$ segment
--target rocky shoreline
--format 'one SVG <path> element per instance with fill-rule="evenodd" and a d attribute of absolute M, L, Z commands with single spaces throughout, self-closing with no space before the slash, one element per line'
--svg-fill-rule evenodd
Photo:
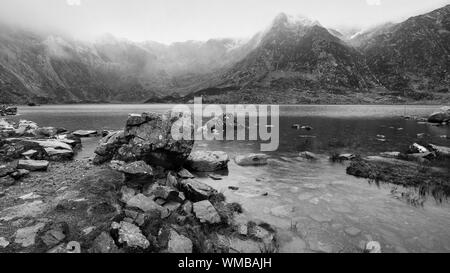
<path fill-rule="evenodd" d="M 191 153 L 193 141 L 175 141 L 171 138 L 169 129 L 173 122 L 182 117 L 179 113 L 154 114 L 145 113 L 141 115 L 130 115 L 124 131 L 108 133 L 101 141 L 93 160 L 73 160 L 74 156 L 81 147 L 80 137 L 88 137 L 98 133 L 94 131 L 82 131 L 68 132 L 62 128 L 40 127 L 33 122 L 23 120 L 15 124 L 1 119 L 0 171 L 0 252 L 101 253 L 134 252 L 170 252 L 174 253 L 233 252 L 238 253 L 277 252 L 276 232 L 269 224 L 252 221 L 235 221 L 235 215 L 242 213 L 242 207 L 236 203 L 227 203 L 224 195 L 198 180 L 194 173 L 227 168 L 228 156 L 220 152 Z"/>
<path fill-rule="evenodd" d="M 240 204 L 226 202 L 224 195 L 201 181 L 200 177 L 208 177 L 214 180 L 222 180 L 215 172 L 227 171 L 230 158 L 224 151 L 192 151 L 195 141 L 173 140 L 170 129 L 172 124 L 186 117 L 183 113 L 168 113 L 162 114 L 148 113 L 130 115 L 123 130 L 98 132 L 94 130 L 81 130 L 69 132 L 63 128 L 40 127 L 34 122 L 22 120 L 15 123 L 0 118 L 0 252 L 38 252 L 63 253 L 86 252 L 90 253 L 163 252 L 185 253 L 216 252 L 234 253 L 277 252 L 279 248 L 277 231 L 268 224 L 239 217 L 243 210 Z M 328 159 L 335 162 L 346 162 L 347 174 L 368 179 L 377 183 L 384 182 L 408 188 L 418 188 L 418 195 L 395 190 L 394 194 L 413 205 L 422 205 L 426 195 L 430 194 L 441 201 L 450 194 L 449 173 L 445 166 L 450 160 L 449 148 L 419 141 L 412 144 L 407 151 L 391 151 L 363 157 L 349 153 L 334 154 Z M 93 158 L 84 160 L 74 159 L 82 144 L 81 137 L 102 136 Z M 266 165 L 271 158 L 265 154 L 236 155 L 234 162 L 241 167 Z M 319 161 L 324 156 L 305 151 L 297 154 L 302 160 Z M 370 241 L 362 250 L 369 252 L 381 252 L 379 242 Z M 442 110 L 444 114 L 432 114 L 442 118 L 436 125 L 445 126 L 449 120 L 446 116 L 448 110 Z M 293 130 L 314 130 L 311 126 L 295 124 Z M 425 122 L 426 118 L 417 118 L 417 122 Z M 193 133 L 195 128 L 186 128 Z"/>

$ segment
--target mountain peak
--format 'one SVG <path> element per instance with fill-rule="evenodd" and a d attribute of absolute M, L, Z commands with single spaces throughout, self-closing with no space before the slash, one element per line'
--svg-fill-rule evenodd
<path fill-rule="evenodd" d="M 298 14 L 297 15 L 287 14 L 282 12 L 277 15 L 274 19 L 272 23 L 272 26 L 277 26 L 281 25 L 286 26 L 313 26 L 317 25 L 320 26 L 320 24 L 317 20 L 313 20 L 305 16 Z"/>

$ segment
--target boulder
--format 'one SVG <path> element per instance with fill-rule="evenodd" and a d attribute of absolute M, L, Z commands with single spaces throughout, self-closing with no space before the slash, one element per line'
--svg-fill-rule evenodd
<path fill-rule="evenodd" d="M 450 157 L 450 147 L 440 146 L 432 144 L 429 144 L 431 150 L 433 150 L 437 155 L 445 157 Z"/>
<path fill-rule="evenodd" d="M 438 111 L 436 112 L 431 114 L 428 118 L 428 122 L 433 123 L 440 123 L 450 121 L 450 107 L 443 107 Z"/>
<path fill-rule="evenodd" d="M 23 177 L 27 176 L 30 172 L 28 170 L 22 169 L 18 169 L 16 170 L 12 173 L 9 175 L 16 180 L 18 180 L 22 178 Z"/>
<path fill-rule="evenodd" d="M 99 145 L 96 149 L 95 152 L 94 164 L 101 164 L 108 161 L 112 160 L 115 155 L 117 151 L 122 145 L 127 143 L 124 134 L 123 130 L 119 131 L 115 131 L 111 132 L 100 140 Z"/>
<path fill-rule="evenodd" d="M 163 186 L 157 185 L 156 184 L 148 190 L 145 194 L 149 196 L 153 196 L 155 198 L 160 198 L 166 200 L 164 201 L 169 201 L 182 202 L 183 200 L 179 197 L 179 192 L 167 186 Z"/>
<path fill-rule="evenodd" d="M 180 190 L 184 193 L 187 198 L 188 199 L 194 201 L 200 201 L 208 199 L 208 198 L 217 193 L 217 191 L 208 185 L 199 181 L 196 179 L 188 179 L 180 181 L 179 186 Z"/>
<path fill-rule="evenodd" d="M 18 163 L 17 168 L 19 169 L 23 169 L 31 171 L 46 171 L 49 165 L 49 162 L 45 160 L 19 160 Z"/>
<path fill-rule="evenodd" d="M 355 156 L 354 154 L 347 153 L 343 153 L 345 154 L 339 154 L 337 157 L 338 160 L 343 161 L 347 160 L 351 160 L 356 157 Z"/>
<path fill-rule="evenodd" d="M 23 228 L 17 230 L 15 234 L 15 243 L 19 244 L 23 247 L 28 247 L 34 245 L 35 243 L 36 234 L 45 227 L 45 223 L 37 223 L 35 225 Z"/>
<path fill-rule="evenodd" d="M 219 170 L 226 169 L 229 161 L 229 157 L 225 152 L 219 151 L 196 151 L 191 153 L 187 159 L 186 165 L 190 170 L 202 172 L 206 172 L 215 171 Z"/>
<path fill-rule="evenodd" d="M 411 145 L 408 150 L 408 153 L 412 154 L 419 153 L 429 153 L 429 150 L 423 146 L 416 143 L 415 143 Z"/>
<path fill-rule="evenodd" d="M 36 151 L 30 158 L 33 159 L 46 159 L 48 156 L 44 148 L 40 144 L 33 141 L 24 139 L 16 138 L 10 138 L 6 139 L 0 140 L 0 161 L 10 161 L 22 158 L 24 153 L 30 150 Z"/>
<path fill-rule="evenodd" d="M 3 177 L 11 174 L 15 172 L 15 168 L 13 166 L 9 165 L 1 165 L 0 168 L 0 177 Z"/>
<path fill-rule="evenodd" d="M 235 163 L 241 166 L 251 166 L 266 165 L 267 163 L 268 156 L 264 154 L 251 154 L 247 155 L 240 155 L 235 157 Z"/>
<path fill-rule="evenodd" d="M 54 127 L 40 127 L 35 130 L 35 134 L 38 136 L 47 137 L 53 137 L 58 134 L 58 129 Z"/>
<path fill-rule="evenodd" d="M 187 170 L 183 168 L 179 170 L 178 173 L 177 173 L 180 178 L 184 179 L 188 179 L 195 178 L 195 176 L 193 175 Z"/>
<path fill-rule="evenodd" d="M 124 174 L 126 183 L 139 184 L 145 184 L 153 182 L 153 178 L 154 176 L 152 167 L 148 165 L 143 161 L 137 161 L 129 163 L 122 162 L 118 161 L 113 161 L 110 165 L 112 169 L 114 169 Z"/>
<path fill-rule="evenodd" d="M 71 133 L 75 136 L 80 137 L 92 137 L 97 135 L 97 131 L 93 130 L 78 130 Z"/>
<path fill-rule="evenodd" d="M 197 202 L 193 204 L 193 209 L 195 216 L 199 219 L 201 223 L 216 224 L 221 222 L 221 220 L 220 216 L 214 206 L 212 205 L 210 201 L 206 200 L 198 202 Z"/>
<path fill-rule="evenodd" d="M 133 115 L 129 116 L 124 133 L 125 137 L 129 142 L 121 146 L 118 150 L 115 158 L 128 162 L 128 161 L 143 160 L 153 166 L 161 166 L 168 169 L 175 169 L 180 167 L 189 155 L 192 149 L 194 142 L 192 137 L 194 133 L 193 125 L 191 123 L 191 115 L 184 114 L 179 112 L 172 112 L 170 111 L 164 114 L 158 113 L 144 113 L 140 115 Z M 183 129 L 185 135 L 191 136 L 192 140 L 181 139 L 177 139 L 176 136 L 172 136 L 172 129 L 177 126 Z"/>
<path fill-rule="evenodd" d="M 150 242 L 146 238 L 141 232 L 141 230 L 134 224 L 123 221 L 119 222 L 121 223 L 113 222 L 111 226 L 113 230 L 118 230 L 118 242 L 125 245 L 129 247 L 134 247 L 144 249 L 148 248 L 150 246 Z"/>
<path fill-rule="evenodd" d="M 144 212 L 147 212 L 155 210 L 160 211 L 162 215 L 166 215 L 168 212 L 166 208 L 164 208 L 156 203 L 153 199 L 142 194 L 137 194 L 129 199 L 126 204 L 127 204 L 127 207 L 133 208 L 138 208 Z"/>
<path fill-rule="evenodd" d="M 180 235 L 179 233 L 172 229 L 170 229 L 168 244 L 167 252 L 170 253 L 192 253 L 193 245 L 191 240 L 185 236 L 184 235 Z"/>

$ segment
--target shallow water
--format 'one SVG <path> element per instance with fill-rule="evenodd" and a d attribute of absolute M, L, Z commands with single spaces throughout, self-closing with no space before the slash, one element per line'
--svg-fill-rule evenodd
<path fill-rule="evenodd" d="M 242 220 L 248 216 L 271 224 L 279 229 L 281 251 L 298 252 L 320 251 L 329 252 L 347 252 L 360 251 L 361 241 L 376 240 L 380 242 L 384 252 L 450 252 L 450 206 L 447 201 L 439 205 L 430 197 L 423 207 L 414 207 L 390 195 L 391 185 L 372 186 L 365 180 L 346 175 L 345 164 L 328 162 L 327 157 L 332 152 L 347 152 L 365 154 L 375 154 L 386 151 L 402 151 L 418 139 L 417 134 L 424 134 L 423 139 L 438 145 L 450 146 L 450 140 L 443 136 L 450 135 L 450 127 L 438 127 L 403 119 L 401 115 L 426 116 L 439 107 L 431 106 L 281 106 L 280 129 L 280 145 L 277 151 L 269 152 L 271 159 L 269 165 L 257 167 L 239 167 L 231 160 L 228 174 L 219 181 L 203 178 L 204 182 L 213 186 L 226 195 L 228 200 L 241 203 L 245 210 Z M 19 115 L 13 119 L 30 119 L 42 126 L 61 126 L 70 130 L 83 129 L 119 129 L 123 127 L 127 114 L 148 111 L 162 112 L 172 107 L 169 105 L 61 105 L 56 106 L 19 107 Z M 242 141 L 196 142 L 195 149 L 216 150 L 226 151 L 232 159 L 235 155 L 259 151 L 259 143 Z M 84 147 L 79 157 L 84 158 L 91 157 L 98 139 L 83 139 Z M 305 150 L 321 154 L 323 158 L 315 163 L 298 159 L 298 152 Z M 292 124 L 308 125 L 314 128 L 310 131 L 291 129 Z M 239 188 L 236 192 L 227 188 L 231 185 Z M 376 135 L 384 135 L 385 142 Z"/>

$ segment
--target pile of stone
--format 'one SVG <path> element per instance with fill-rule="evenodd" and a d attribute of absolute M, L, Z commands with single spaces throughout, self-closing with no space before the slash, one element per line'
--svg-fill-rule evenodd
<path fill-rule="evenodd" d="M 26 176 L 31 171 L 46 171 L 49 165 L 49 161 L 64 161 L 71 160 L 76 152 L 81 146 L 81 139 L 71 134 L 67 134 L 66 130 L 62 128 L 48 127 L 40 127 L 34 122 L 25 120 L 21 120 L 17 123 L 10 122 L 4 119 L 0 119 L 0 162 L 3 162 L 1 168 L 0 177 L 0 181 L 3 185 L 8 184 L 14 184 L 14 181 Z"/>
<path fill-rule="evenodd" d="M 17 113 L 17 108 L 18 107 L 14 106 L 1 105 L 0 108 L 0 116 L 12 115 L 16 115 Z"/>
<path fill-rule="evenodd" d="M 172 125 L 187 117 L 182 113 L 169 112 L 164 114 L 146 113 L 139 115 L 130 115 L 124 131 L 112 132 L 101 141 L 96 151 L 97 156 L 95 160 L 96 164 L 108 162 L 111 168 L 123 174 L 123 183 L 119 195 L 122 213 L 115 218 L 108 231 L 101 234 L 95 239 L 91 252 L 171 252 L 179 253 L 202 252 L 260 252 L 269 248 L 276 249 L 274 231 L 255 224 L 237 224 L 234 219 L 235 214 L 241 212 L 239 204 L 229 204 L 225 202 L 225 197 L 196 177 L 195 172 L 208 172 L 226 169 L 229 159 L 227 153 L 216 151 L 205 151 L 191 152 L 194 142 L 189 140 L 175 140 L 170 133 Z M 190 132 L 194 132 L 194 127 L 186 127 Z"/>

